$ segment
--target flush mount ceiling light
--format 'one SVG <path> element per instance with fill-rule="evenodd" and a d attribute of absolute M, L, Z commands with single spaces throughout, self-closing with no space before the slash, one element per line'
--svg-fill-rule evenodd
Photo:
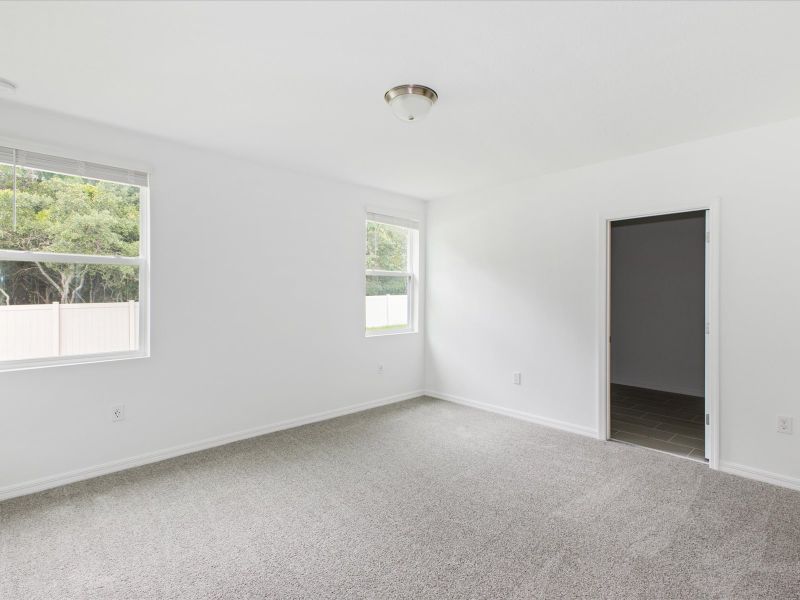
<path fill-rule="evenodd" d="M 384 98 L 396 116 L 403 121 L 412 122 L 422 119 L 430 110 L 432 106 L 438 99 L 437 93 L 432 89 L 426 86 L 414 84 L 407 84 L 394 87 L 386 92 Z"/>
<path fill-rule="evenodd" d="M 4 78 L 0 78 L 0 91 L 9 92 L 15 92 L 17 88 L 16 84 Z"/>

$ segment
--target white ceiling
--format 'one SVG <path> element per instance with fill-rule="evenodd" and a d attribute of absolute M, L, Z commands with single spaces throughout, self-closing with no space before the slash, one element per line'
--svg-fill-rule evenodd
<path fill-rule="evenodd" d="M 433 198 L 509 180 L 555 171 L 800 115 L 800 3 L 632 3 L 326 2 L 316 3 L 23 2 L 0 4 L 0 75 L 20 85 L 13 100 L 296 169 L 425 198 Z M 438 90 L 440 101 L 425 121 L 409 124 L 396 119 L 383 101 L 383 91 L 399 83 L 424 83 Z"/>

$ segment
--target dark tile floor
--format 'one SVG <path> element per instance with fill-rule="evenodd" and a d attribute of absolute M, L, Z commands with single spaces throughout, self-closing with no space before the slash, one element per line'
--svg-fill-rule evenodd
<path fill-rule="evenodd" d="M 704 398 L 612 384 L 611 389 L 611 439 L 647 447 L 698 460 L 704 461 L 704 421 L 705 411 Z"/>

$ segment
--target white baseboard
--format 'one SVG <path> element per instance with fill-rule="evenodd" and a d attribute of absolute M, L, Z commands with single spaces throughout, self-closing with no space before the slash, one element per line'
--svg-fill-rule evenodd
<path fill-rule="evenodd" d="M 477 401 L 445 393 L 430 390 L 426 390 L 425 395 L 482 410 L 507 416 L 564 431 L 594 438 L 597 439 L 597 433 L 595 429 L 574 424 L 517 410 Z"/>
<path fill-rule="evenodd" d="M 664 389 L 664 386 L 654 385 L 647 382 L 613 381 L 611 385 L 615 384 L 647 390 L 695 397 L 702 400 L 705 394 L 704 388 L 696 389 L 681 387 L 673 387 L 670 389 Z"/>
<path fill-rule="evenodd" d="M 727 473 L 791 489 L 800 491 L 800 478 L 795 478 L 735 463 L 724 461 L 720 461 L 719 470 Z"/>
<path fill-rule="evenodd" d="M 447 401 L 515 418 L 580 435 L 596 438 L 596 431 L 590 428 L 528 413 L 431 390 L 410 392 L 361 403 L 255 428 L 235 432 L 136 456 L 3 487 L 0 487 L 0 501 L 41 491 L 92 478 L 148 464 L 269 433 L 359 412 L 425 395 Z M 800 479 L 726 461 L 720 461 L 719 471 L 800 491 Z"/>
<path fill-rule="evenodd" d="M 347 406 L 302 417 L 205 439 L 131 457 L 16 484 L 0 487 L 0 501 L 41 491 L 92 478 L 156 462 L 281 430 L 289 429 L 303 425 L 326 420 L 418 397 L 424 395 L 424 391 L 419 390 Z"/>
<path fill-rule="evenodd" d="M 597 433 L 594 429 L 511 409 L 431 390 L 426 390 L 425 395 L 447 401 L 523 420 L 553 428 L 590 437 L 597 439 Z M 731 462 L 721 461 L 718 470 L 731 474 L 795 490 L 800 490 L 800 479 L 787 476 Z"/>

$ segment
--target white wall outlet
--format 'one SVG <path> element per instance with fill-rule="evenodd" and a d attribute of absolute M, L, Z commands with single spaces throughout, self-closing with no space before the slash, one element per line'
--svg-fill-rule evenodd
<path fill-rule="evenodd" d="M 521 385 L 521 372 L 513 372 L 513 384 L 517 385 Z"/>
<path fill-rule="evenodd" d="M 793 418 L 789 416 L 777 416 L 777 424 L 776 428 L 777 432 L 787 434 L 792 434 L 793 424 Z"/>
<path fill-rule="evenodd" d="M 124 405 L 119 405 L 112 407 L 111 420 L 114 421 L 121 421 L 125 419 L 125 409 Z"/>
<path fill-rule="evenodd" d="M 384 372 L 384 366 L 382 363 L 378 363 L 377 368 L 377 374 L 382 375 Z"/>

